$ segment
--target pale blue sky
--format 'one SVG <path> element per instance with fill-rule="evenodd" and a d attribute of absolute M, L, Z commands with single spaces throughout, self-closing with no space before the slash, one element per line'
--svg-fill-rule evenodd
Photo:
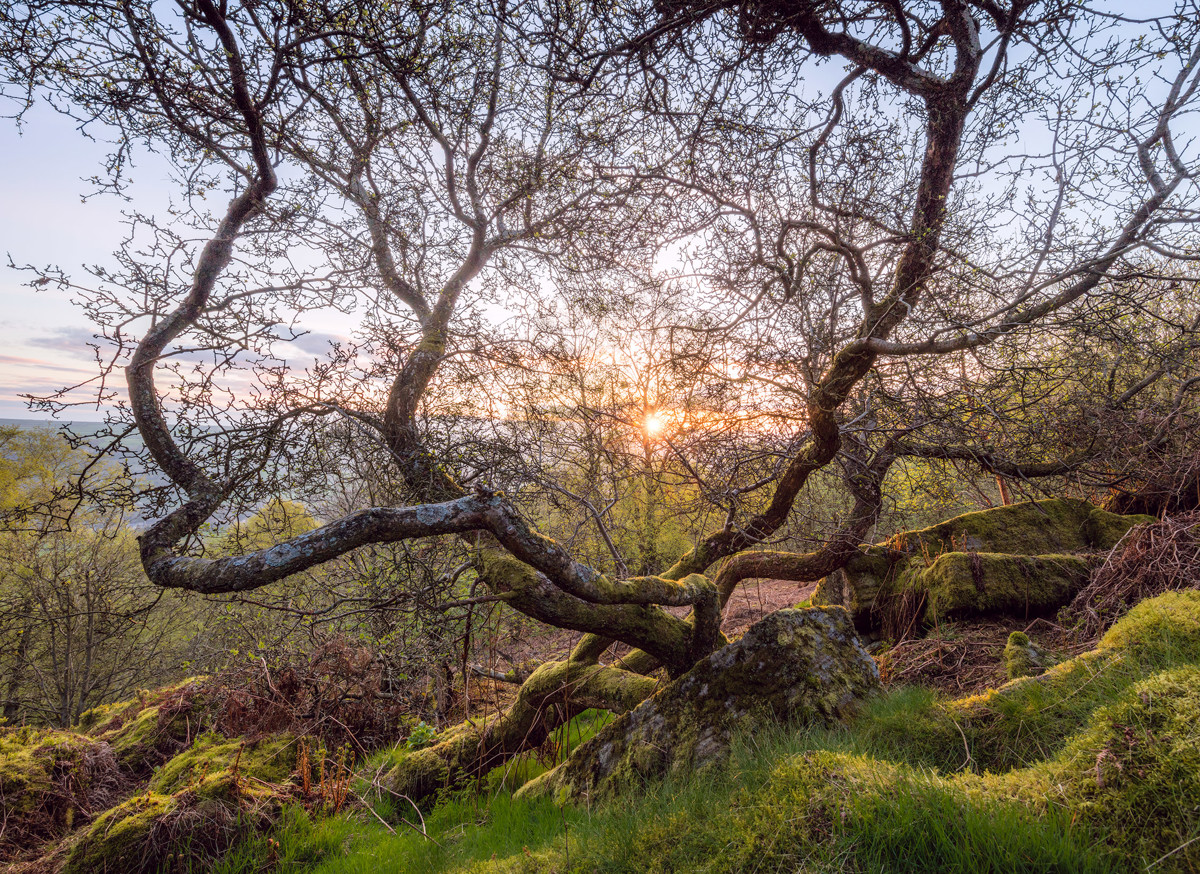
<path fill-rule="evenodd" d="M 28 278 L 6 266 L 9 256 L 16 264 L 57 265 L 78 276 L 82 264 L 106 260 L 120 237 L 120 204 L 112 197 L 100 197 L 81 203 L 80 192 L 87 189 L 82 179 L 94 175 L 105 153 L 102 146 L 83 139 L 69 120 L 40 106 L 30 113 L 22 135 L 10 122 L 0 122 L 0 204 L 0 254 L 5 258 L 0 268 L 0 380 L 0 417 L 30 417 L 19 393 L 43 393 L 84 380 L 96 372 L 87 343 L 94 331 L 82 313 L 71 305 L 66 294 L 50 286 L 38 291 L 22 286 Z M 96 411 L 87 418 L 100 418 Z"/>
<path fill-rule="evenodd" d="M 83 202 L 79 194 L 89 189 L 85 180 L 100 171 L 105 153 L 104 145 L 85 140 L 70 121 L 40 104 L 28 113 L 21 133 L 10 121 L 0 120 L 0 302 L 0 418 L 30 416 L 21 393 L 45 394 L 95 376 L 96 367 L 87 344 L 94 330 L 81 311 L 70 304 L 67 294 L 50 285 L 36 291 L 23 285 L 30 277 L 7 267 L 8 256 L 18 264 L 57 265 L 78 281 L 86 281 L 85 263 L 108 262 L 124 231 L 121 221 L 122 203 L 112 196 L 99 196 Z M 165 168 L 150 159 L 135 172 L 136 185 L 131 191 L 141 212 L 162 214 L 172 190 Z M 324 313 L 312 321 L 320 329 L 296 346 L 293 354 L 309 361 L 326 347 L 328 338 L 345 337 L 353 328 L 350 318 Z M 1186 121 L 1177 144 L 1182 146 L 1197 133 L 1195 117 Z M 99 419 L 101 412 L 78 410 L 71 415 L 76 419 Z M 1149 0 L 1146 11 L 1164 11 L 1169 0 Z"/>

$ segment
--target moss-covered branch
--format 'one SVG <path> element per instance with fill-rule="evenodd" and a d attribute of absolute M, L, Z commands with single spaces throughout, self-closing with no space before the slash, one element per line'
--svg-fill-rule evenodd
<path fill-rule="evenodd" d="M 656 689 L 657 681 L 617 668 L 583 664 L 571 661 L 559 661 L 541 665 L 522 686 L 517 699 L 505 714 L 483 723 L 465 722 L 443 732 L 432 746 L 418 750 L 401 752 L 396 763 L 384 779 L 390 789 L 419 803 L 432 798 L 441 790 L 459 787 L 480 778 L 521 752 L 540 746 L 552 731 L 582 711 L 593 708 L 623 713 L 635 707 Z"/>

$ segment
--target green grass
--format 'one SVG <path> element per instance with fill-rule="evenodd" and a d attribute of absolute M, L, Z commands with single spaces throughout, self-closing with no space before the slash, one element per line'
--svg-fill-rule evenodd
<path fill-rule="evenodd" d="M 574 871 L 604 874 L 655 872 L 782 872 L 787 871 L 1106 872 L 1120 869 L 1094 847 L 1094 834 L 1057 814 L 1043 815 L 1019 804 L 974 799 L 942 775 L 847 752 L 814 749 L 818 736 L 782 730 L 738 743 L 728 768 L 717 778 L 672 780 L 647 788 L 643 793 L 599 810 L 559 809 L 547 801 L 514 800 L 508 793 L 451 799 L 426 818 L 429 839 L 407 827 L 393 835 L 375 821 L 342 817 L 305 830 L 292 824 L 278 833 L 280 871 L 310 871 L 319 874 L 434 874 L 438 872 Z M 341 840 L 346 846 L 312 865 L 316 841 L 327 849 Z M 224 871 L 254 870 L 255 858 L 244 854 Z M 826 733 L 824 740 L 846 740 Z M 381 815 L 396 815 L 384 806 Z"/>
<path fill-rule="evenodd" d="M 792 872 L 1095 872 L 1140 870 L 1153 863 L 1155 874 L 1200 868 L 1200 667 L 1200 593 L 1178 593 L 1139 605 L 1107 635 L 1096 651 L 1058 667 L 1043 679 L 1014 681 L 989 694 L 948 702 L 923 689 L 899 689 L 869 702 L 852 725 L 834 729 L 775 730 L 739 740 L 725 770 L 656 783 L 604 807 L 558 809 L 546 801 L 514 800 L 506 789 L 517 780 L 494 778 L 490 793 L 452 798 L 426 816 L 427 838 L 401 820 L 417 821 L 413 810 L 378 801 L 378 816 L 395 823 L 395 834 L 364 812 L 311 825 L 301 815 L 276 832 L 278 871 L 440 874 L 699 872 L 705 874 Z M 264 869 L 263 848 L 246 845 L 232 871 Z M 567 729 L 572 748 L 596 726 L 583 720 Z"/>

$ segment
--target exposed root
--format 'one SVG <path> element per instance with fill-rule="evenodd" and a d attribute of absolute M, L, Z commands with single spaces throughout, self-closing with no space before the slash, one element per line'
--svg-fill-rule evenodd
<path fill-rule="evenodd" d="M 585 709 L 598 708 L 620 713 L 633 708 L 656 689 L 658 681 L 614 667 L 565 662 L 550 662 L 539 667 L 521 687 L 516 700 L 506 712 L 486 722 L 467 721 L 440 734 L 430 747 L 401 752 L 385 780 L 389 790 L 423 805 L 443 790 L 458 788 L 479 779 L 518 754 L 539 748 L 554 730 Z"/>

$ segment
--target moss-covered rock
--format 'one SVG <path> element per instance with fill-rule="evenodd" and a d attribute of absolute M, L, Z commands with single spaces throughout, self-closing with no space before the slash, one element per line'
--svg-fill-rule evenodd
<path fill-rule="evenodd" d="M 1064 498 L 1019 503 L 965 514 L 927 528 L 897 535 L 887 542 L 892 548 L 910 555 L 922 555 L 929 558 L 948 552 L 980 552 L 1034 555 L 1084 552 L 1099 548 L 1089 540 L 1087 530 L 1089 517 L 1097 508 L 1086 501 Z"/>
<path fill-rule="evenodd" d="M 972 552 L 952 552 L 940 555 L 930 566 L 924 567 L 914 558 L 897 578 L 896 587 L 897 592 L 915 591 L 924 594 L 924 623 L 929 624 L 976 615 L 1012 615 L 1030 617 L 1054 612 L 1063 606 L 1087 583 L 1093 562 L 1085 557 L 1069 555 L 1013 555 Z"/>
<path fill-rule="evenodd" d="M 1119 515 L 1096 507 L 1088 515 L 1084 528 L 1086 538 L 1093 549 L 1103 551 L 1112 549 L 1135 525 L 1156 523 L 1155 517 L 1141 514 L 1129 515 Z"/>
<path fill-rule="evenodd" d="M 846 612 L 837 607 L 778 611 L 753 626 L 742 638 L 718 651 L 583 744 L 567 761 L 521 788 L 525 796 L 548 794 L 559 800 L 603 799 L 661 776 L 714 766 L 726 757 L 733 734 L 771 723 L 823 724 L 847 717 L 863 698 L 880 688 L 877 668 L 861 646 Z"/>
<path fill-rule="evenodd" d="M 1118 516 L 1080 500 L 1063 498 L 1029 502 L 964 514 L 929 528 L 897 534 L 881 545 L 865 546 L 843 568 L 820 580 L 812 598 L 812 603 L 847 607 L 860 633 L 887 636 L 912 633 L 922 617 L 931 623 L 952 615 L 995 612 L 1049 612 L 1064 605 L 1084 584 L 1091 567 L 1087 557 L 1112 548 L 1132 526 L 1154 520 L 1145 516 Z"/>
<path fill-rule="evenodd" d="M 112 749 L 105 743 L 72 732 L 27 728 L 0 729 L 0 808 L 3 812 L 4 827 L 0 837 L 0 859 L 23 844 L 64 833 L 82 822 L 90 815 L 114 802 L 124 785 Z"/>
<path fill-rule="evenodd" d="M 1006 677 L 1010 679 L 1041 675 L 1051 663 L 1050 655 L 1034 644 L 1025 632 L 1015 631 L 1009 635 L 1003 654 Z"/>

